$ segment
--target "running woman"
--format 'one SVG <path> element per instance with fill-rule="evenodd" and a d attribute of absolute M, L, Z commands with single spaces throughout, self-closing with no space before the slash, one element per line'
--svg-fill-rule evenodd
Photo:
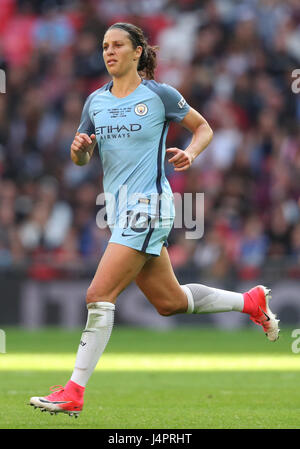
<path fill-rule="evenodd" d="M 109 340 L 113 326 L 115 305 L 118 296 L 133 280 L 161 315 L 166 316 L 180 313 L 197 314 L 235 311 L 248 314 L 251 320 L 261 326 L 270 341 L 276 341 L 279 333 L 278 321 L 269 308 L 270 289 L 259 285 L 244 293 L 231 292 L 196 284 L 180 285 L 173 271 L 166 248 L 168 235 L 174 222 L 174 208 L 172 192 L 164 171 L 165 154 L 171 155 L 169 161 L 177 172 L 187 170 L 212 139 L 213 133 L 207 122 L 197 111 L 190 107 L 180 93 L 169 85 L 159 83 L 153 80 L 156 63 L 156 48 L 149 46 L 141 29 L 129 23 L 116 23 L 106 31 L 103 42 L 103 55 L 107 70 L 113 79 L 88 97 L 84 106 L 80 124 L 71 147 L 71 158 L 76 165 L 84 165 L 89 162 L 97 142 L 103 167 L 103 185 L 107 200 L 108 221 L 112 234 L 86 295 L 87 311 L 87 322 L 79 344 L 74 370 L 65 387 L 59 386 L 47 397 L 31 397 L 29 404 L 51 413 L 63 412 L 77 417 L 83 407 L 85 388 Z M 164 149 L 170 121 L 177 122 L 192 133 L 191 143 L 185 150 L 174 148 Z M 122 192 L 121 187 L 126 187 L 126 199 Z"/>

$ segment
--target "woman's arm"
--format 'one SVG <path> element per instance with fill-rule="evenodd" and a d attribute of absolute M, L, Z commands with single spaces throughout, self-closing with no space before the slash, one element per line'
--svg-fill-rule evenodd
<path fill-rule="evenodd" d="M 87 164 L 91 158 L 96 144 L 96 138 L 95 134 L 91 134 L 89 137 L 88 134 L 82 133 L 77 132 L 71 146 L 71 158 L 73 162 L 77 165 L 81 166 Z"/>
<path fill-rule="evenodd" d="M 193 134 L 192 140 L 190 144 L 185 150 L 181 150 L 177 148 L 169 148 L 165 152 L 175 154 L 169 160 L 170 163 L 173 163 L 175 171 L 180 171 L 187 170 L 191 165 L 194 160 L 208 145 L 211 141 L 213 136 L 213 132 L 206 120 L 195 109 L 191 108 L 184 118 L 180 123 L 184 127 L 188 130 Z"/>

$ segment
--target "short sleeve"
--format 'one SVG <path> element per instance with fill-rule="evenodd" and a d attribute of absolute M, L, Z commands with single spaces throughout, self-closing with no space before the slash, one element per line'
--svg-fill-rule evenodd
<path fill-rule="evenodd" d="M 160 95 L 162 101 L 163 101 L 165 108 L 166 119 L 172 121 L 179 122 L 184 119 L 184 118 L 189 111 L 190 107 L 182 95 L 173 87 L 166 84 L 161 84 Z"/>
<path fill-rule="evenodd" d="M 94 124 L 91 119 L 90 116 L 89 112 L 91 100 L 92 98 L 92 93 L 87 99 L 84 105 L 83 109 L 79 126 L 77 131 L 80 133 L 85 133 L 89 135 L 95 133 L 95 128 Z"/>

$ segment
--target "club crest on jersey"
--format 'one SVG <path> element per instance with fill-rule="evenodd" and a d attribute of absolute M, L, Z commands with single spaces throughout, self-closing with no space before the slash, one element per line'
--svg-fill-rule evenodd
<path fill-rule="evenodd" d="M 134 110 L 135 112 L 138 116 L 142 116 L 146 115 L 148 111 L 148 107 L 145 104 L 141 103 L 136 105 Z"/>

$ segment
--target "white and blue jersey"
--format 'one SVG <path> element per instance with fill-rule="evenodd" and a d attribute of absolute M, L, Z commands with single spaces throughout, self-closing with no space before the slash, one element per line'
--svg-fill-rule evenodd
<path fill-rule="evenodd" d="M 90 134 L 95 133 L 103 168 L 103 185 L 106 198 L 106 206 L 108 218 L 108 224 L 112 232 L 110 242 L 119 243 L 155 255 L 160 255 L 162 245 L 166 243 L 168 235 L 172 227 L 175 215 L 172 192 L 164 171 L 165 145 L 169 122 L 174 121 L 179 122 L 185 117 L 190 108 L 180 93 L 171 86 L 150 80 L 142 80 L 141 84 L 130 94 L 123 98 L 117 98 L 111 93 L 112 81 L 95 91 L 88 97 L 84 106 L 78 132 Z"/>

